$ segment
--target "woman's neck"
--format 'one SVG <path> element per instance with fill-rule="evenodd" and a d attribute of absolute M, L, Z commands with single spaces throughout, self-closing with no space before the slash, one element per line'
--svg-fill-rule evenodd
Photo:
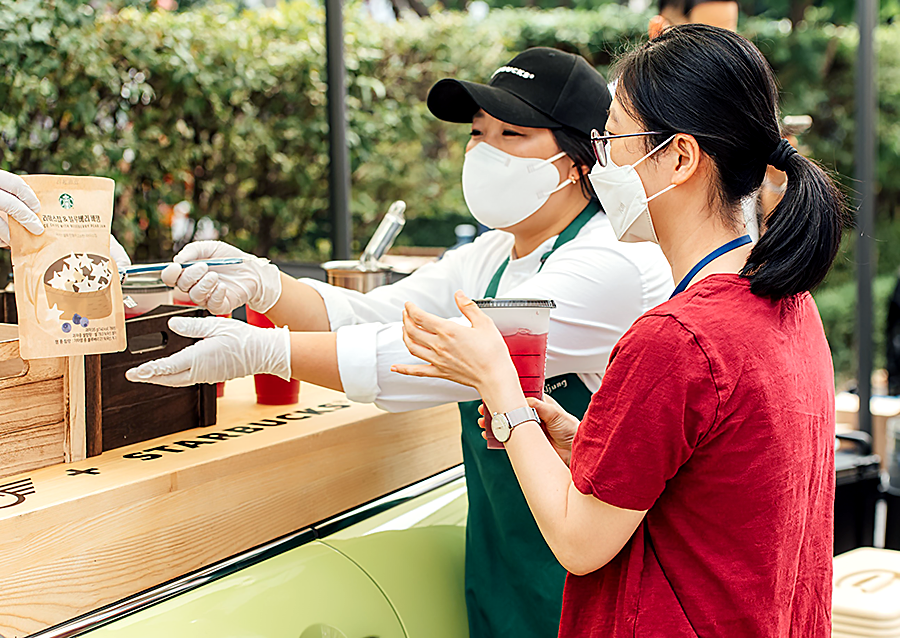
<path fill-rule="evenodd" d="M 680 282 L 696 264 L 713 251 L 746 233 L 725 228 L 714 215 L 710 215 L 703 223 L 695 225 L 689 230 L 676 233 L 664 233 L 659 236 L 661 247 L 672 269 L 673 279 L 676 283 Z M 749 244 L 723 254 L 702 268 L 692 279 L 690 283 L 694 283 L 709 275 L 719 273 L 740 273 L 753 246 Z"/>
<path fill-rule="evenodd" d="M 577 198 L 571 197 L 558 205 L 548 207 L 547 204 L 525 220 L 506 230 L 514 235 L 515 241 L 513 258 L 519 258 L 528 255 L 549 239 L 561 233 L 584 209 L 590 201 L 579 194 Z"/>

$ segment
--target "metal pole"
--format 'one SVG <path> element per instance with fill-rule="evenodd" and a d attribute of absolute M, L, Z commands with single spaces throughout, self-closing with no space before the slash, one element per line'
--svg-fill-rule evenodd
<path fill-rule="evenodd" d="M 329 169 L 329 183 L 330 209 L 332 220 L 332 259 L 350 259 L 351 227 L 349 206 L 350 194 L 350 172 L 346 130 L 347 126 L 345 68 L 343 54 L 342 0 L 325 0 L 326 17 L 327 89 L 330 164 Z"/>
<path fill-rule="evenodd" d="M 858 381 L 859 407 L 859 430 L 872 434 L 872 425 L 870 408 L 871 386 L 871 375 L 873 364 L 872 315 L 873 311 L 872 280 L 873 269 L 874 189 L 876 150 L 875 134 L 877 117 L 875 70 L 874 32 L 876 24 L 877 7 L 876 0 L 857 0 L 859 38 L 856 99 L 856 153 L 857 185 L 859 192 L 859 204 L 857 219 L 859 233 L 857 248 L 858 274 L 858 324 L 857 329 L 859 349 Z"/>

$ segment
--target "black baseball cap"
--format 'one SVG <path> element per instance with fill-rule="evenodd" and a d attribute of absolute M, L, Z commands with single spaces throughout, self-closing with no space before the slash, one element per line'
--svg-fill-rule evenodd
<path fill-rule="evenodd" d="M 603 129 L 611 99 L 606 79 L 582 57 L 552 48 L 537 47 L 526 50 L 495 71 L 487 85 L 453 79 L 442 79 L 431 88 L 427 97 L 427 107 L 439 119 L 451 122 L 470 123 L 479 109 L 502 121 L 519 126 L 550 129 L 568 127 L 589 136 L 591 129 Z"/>

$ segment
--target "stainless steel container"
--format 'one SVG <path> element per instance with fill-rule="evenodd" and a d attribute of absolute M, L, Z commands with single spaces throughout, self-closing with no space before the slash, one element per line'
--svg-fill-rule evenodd
<path fill-rule="evenodd" d="M 327 271 L 327 282 L 332 285 L 365 293 L 388 283 L 391 270 L 389 267 L 380 265 L 365 267 L 357 260 L 348 260 L 344 261 L 332 261 L 322 264 L 322 268 Z"/>

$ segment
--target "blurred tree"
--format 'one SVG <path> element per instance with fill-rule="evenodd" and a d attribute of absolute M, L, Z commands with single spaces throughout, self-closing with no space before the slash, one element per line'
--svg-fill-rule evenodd
<path fill-rule="evenodd" d="M 837 25 L 849 25 L 855 22 L 856 0 L 739 0 L 743 12 L 748 15 L 762 17 L 773 20 L 786 19 L 790 20 L 792 25 L 796 27 L 807 18 L 806 14 L 808 9 L 812 8 L 816 10 L 816 20 L 822 22 L 830 22 Z M 900 16 L 900 0 L 879 0 L 879 18 L 882 23 L 890 24 Z"/>

